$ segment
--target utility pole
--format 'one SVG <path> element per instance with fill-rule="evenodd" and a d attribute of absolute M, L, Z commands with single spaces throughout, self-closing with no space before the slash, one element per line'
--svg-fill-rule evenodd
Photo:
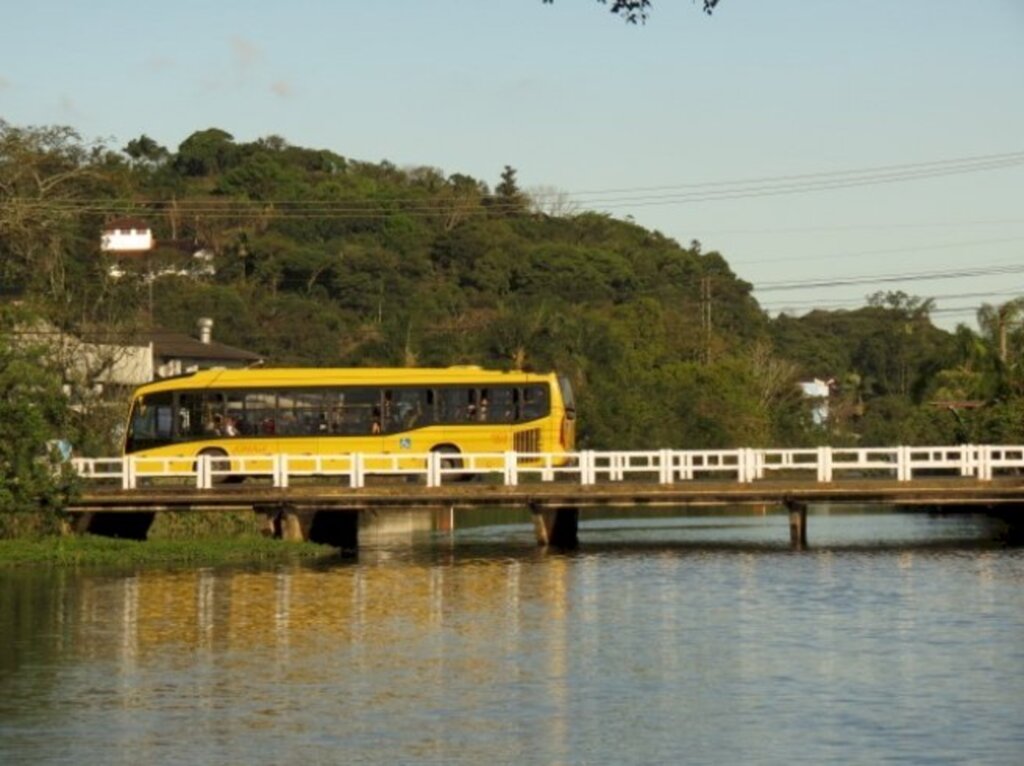
<path fill-rule="evenodd" d="M 147 252 L 146 257 L 147 282 L 148 302 L 148 321 L 150 331 L 154 330 L 154 276 L 151 252 Z"/>
<path fill-rule="evenodd" d="M 703 364 L 707 365 L 711 363 L 711 345 L 713 329 L 712 312 L 712 283 L 710 275 L 706 275 L 701 278 L 701 296 L 700 300 L 701 304 L 701 324 L 703 335 Z"/>

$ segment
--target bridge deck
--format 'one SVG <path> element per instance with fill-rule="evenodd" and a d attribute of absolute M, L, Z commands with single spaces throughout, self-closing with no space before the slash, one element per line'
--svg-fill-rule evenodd
<path fill-rule="evenodd" d="M 89 486 L 68 508 L 73 513 L 96 511 L 220 510 L 271 506 L 343 510 L 433 508 L 507 507 L 558 508 L 709 506 L 748 504 L 819 503 L 823 502 L 881 504 L 908 506 L 991 506 L 1024 503 L 1024 477 L 999 477 L 985 481 L 967 477 L 917 477 L 911 482 L 883 479 L 829 481 L 764 479 L 751 482 L 699 480 L 669 484 L 625 481 L 582 485 L 568 481 L 540 482 L 509 486 L 472 482 L 430 487 L 407 483 L 382 482 L 358 488 L 326 484 L 296 484 L 285 488 L 246 483 L 199 489 L 190 486 L 156 485 L 127 490 L 120 487 Z"/>

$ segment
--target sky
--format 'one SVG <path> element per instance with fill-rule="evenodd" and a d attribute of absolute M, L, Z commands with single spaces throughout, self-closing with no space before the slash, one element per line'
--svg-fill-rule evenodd
<path fill-rule="evenodd" d="M 934 322 L 948 328 L 972 321 L 977 306 L 1024 296 L 1024 0 L 722 0 L 713 16 L 704 16 L 699 0 L 655 0 L 647 24 L 630 26 L 591 0 L 322 0 L 141 3 L 124 0 L 36 0 L 5 11 L 0 29 L 0 117 L 15 126 L 67 125 L 116 149 L 144 133 L 173 150 L 194 131 L 217 126 L 243 142 L 277 134 L 296 146 L 329 149 L 352 159 L 468 174 L 495 187 L 505 164 L 516 169 L 520 188 L 537 193 L 555 191 L 569 210 L 598 210 L 722 254 L 769 312 L 854 308 L 878 290 L 935 299 Z"/>

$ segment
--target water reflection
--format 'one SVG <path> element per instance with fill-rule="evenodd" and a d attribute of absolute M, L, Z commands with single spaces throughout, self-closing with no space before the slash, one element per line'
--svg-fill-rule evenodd
<path fill-rule="evenodd" d="M 533 545 L 530 531 L 479 527 L 456 532 L 452 545 L 388 546 L 327 565 L 128 573 L 21 572 L 0 578 L 0 751 L 4 761 L 100 763 L 253 762 L 663 762 L 871 762 L 891 758 L 1012 763 L 1024 747 L 1024 554 L 1002 545 L 982 520 L 965 518 L 937 531 L 926 517 L 838 516 L 817 520 L 818 548 L 796 555 L 775 535 L 781 528 L 751 518 L 647 518 L 626 526 L 583 523 L 584 547 L 570 554 L 545 554 Z"/>

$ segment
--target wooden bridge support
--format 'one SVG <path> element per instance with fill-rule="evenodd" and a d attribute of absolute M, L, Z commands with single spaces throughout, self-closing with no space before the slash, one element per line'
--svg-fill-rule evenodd
<path fill-rule="evenodd" d="M 578 530 L 579 510 L 575 508 L 544 508 L 533 506 L 531 511 L 538 543 L 538 545 L 569 549 L 578 547 Z"/>
<path fill-rule="evenodd" d="M 801 550 L 807 547 L 807 504 L 803 502 L 797 501 L 791 498 L 787 498 L 784 503 L 789 512 L 789 520 L 791 540 L 792 547 L 797 550 Z"/>

